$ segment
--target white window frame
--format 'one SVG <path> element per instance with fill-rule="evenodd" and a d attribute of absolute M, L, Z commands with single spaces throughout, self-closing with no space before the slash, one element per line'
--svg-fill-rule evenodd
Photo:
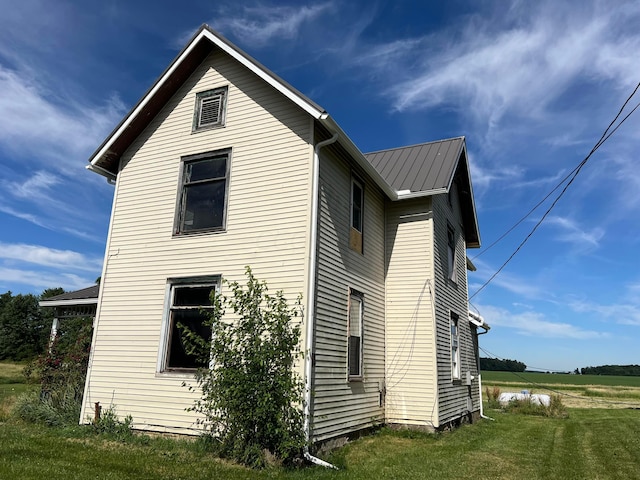
<path fill-rule="evenodd" d="M 180 175 L 178 184 L 178 188 L 174 226 L 174 235 L 177 236 L 195 234 L 206 232 L 221 232 L 226 231 L 226 227 L 228 200 L 230 177 L 231 149 L 229 148 L 199 154 L 186 156 L 181 158 Z M 224 195 L 222 209 L 222 216 L 221 225 L 202 228 L 185 229 L 185 225 L 187 212 L 187 192 L 189 188 L 200 184 L 213 183 L 216 182 L 224 182 Z M 210 178 L 191 183 L 187 177 L 187 168 L 189 164 L 204 160 L 216 158 L 226 157 L 226 165 L 224 177 Z"/>
<path fill-rule="evenodd" d="M 192 132 L 196 132 L 213 128 L 224 127 L 226 120 L 226 114 L 228 91 L 228 87 L 226 86 L 197 93 L 193 121 Z M 203 123 L 202 120 L 203 105 L 207 102 L 214 101 L 218 99 L 219 105 L 218 116 L 216 120 L 212 122 Z"/>
<path fill-rule="evenodd" d="M 354 289 L 350 288 L 349 293 L 347 309 L 347 376 L 349 381 L 361 381 L 363 378 L 363 348 L 364 344 L 363 340 L 364 310 L 364 294 Z M 353 344 L 352 337 L 359 337 L 359 348 L 357 361 L 358 372 L 352 373 L 351 353 Z M 352 311 L 352 302 L 358 301 L 360 307 L 358 310 L 358 325 L 355 332 L 358 335 L 352 335 L 353 320 L 351 315 Z"/>
<path fill-rule="evenodd" d="M 459 317 L 455 312 L 450 312 L 450 324 L 451 368 L 451 372 L 452 380 L 461 380 L 461 364 L 460 345 L 459 322 Z"/>
<path fill-rule="evenodd" d="M 457 245 L 456 232 L 454 228 L 451 224 L 447 223 L 447 261 L 448 279 L 454 283 L 457 283 L 456 255 Z"/>
<path fill-rule="evenodd" d="M 221 276 L 217 275 L 211 275 L 213 276 L 176 278 L 168 279 L 166 289 L 161 335 L 159 345 L 157 365 L 157 373 L 164 374 L 184 374 L 193 375 L 198 368 L 184 367 L 169 367 L 169 355 L 171 347 L 172 335 L 174 320 L 172 313 L 177 310 L 183 308 L 196 308 L 206 310 L 212 310 L 214 306 L 210 305 L 183 307 L 177 307 L 173 305 L 175 297 L 175 293 L 177 289 L 199 287 L 212 287 L 218 294 L 220 289 Z"/>

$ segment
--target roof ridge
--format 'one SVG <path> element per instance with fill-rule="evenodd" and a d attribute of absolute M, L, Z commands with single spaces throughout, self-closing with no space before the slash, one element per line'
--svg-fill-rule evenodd
<path fill-rule="evenodd" d="M 454 137 L 425 142 L 409 145 L 390 148 L 364 153 L 365 156 L 379 153 L 415 147 L 427 145 L 444 142 L 462 139 L 462 140 L 466 139 L 464 135 L 460 136 Z"/>

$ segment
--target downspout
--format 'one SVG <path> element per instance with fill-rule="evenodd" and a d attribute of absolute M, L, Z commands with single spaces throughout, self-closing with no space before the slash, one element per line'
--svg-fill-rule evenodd
<path fill-rule="evenodd" d="M 313 463 L 328 468 L 338 469 L 333 465 L 312 455 L 309 451 L 309 445 L 311 441 L 311 421 L 312 377 L 313 343 L 315 312 L 315 285 L 317 266 L 317 249 L 319 193 L 319 150 L 323 147 L 333 143 L 338 140 L 339 134 L 335 133 L 331 138 L 320 142 L 315 146 L 314 151 L 312 170 L 312 189 L 310 243 L 309 260 L 309 271 L 307 301 L 307 313 L 305 363 L 304 431 L 305 437 L 304 458 Z"/>
<path fill-rule="evenodd" d="M 478 382 L 479 390 L 480 412 L 480 417 L 488 420 L 495 421 L 495 419 L 484 415 L 483 408 L 482 387 L 481 372 L 479 366 L 479 358 L 478 359 Z M 485 330 L 480 333 L 476 333 L 477 337 L 478 336 L 488 333 L 489 329 L 483 324 L 480 326 Z M 479 357 L 479 352 L 477 356 Z"/>

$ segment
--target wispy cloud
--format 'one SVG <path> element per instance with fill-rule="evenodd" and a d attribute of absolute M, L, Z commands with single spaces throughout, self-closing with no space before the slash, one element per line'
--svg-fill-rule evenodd
<path fill-rule="evenodd" d="M 212 24 L 224 33 L 228 31 L 241 42 L 250 42 L 252 46 L 263 46 L 276 39 L 280 40 L 285 39 L 289 40 L 295 38 L 305 23 L 314 20 L 333 7 L 332 1 L 320 4 L 308 6 L 267 6 L 243 7 L 241 12 L 237 14 L 225 10 Z"/>
<path fill-rule="evenodd" d="M 59 98 L 27 73 L 9 69 L 0 64 L 0 144 L 21 159 L 27 158 L 31 164 L 52 166 L 62 172 L 72 165 L 77 168 L 79 160 L 84 161 L 99 142 L 125 111 L 122 102 L 116 97 L 109 98 L 103 106 L 83 105 Z"/>
<path fill-rule="evenodd" d="M 64 273 L 60 274 L 56 273 L 0 267 L 0 288 L 5 284 L 20 284 L 29 286 L 38 289 L 61 287 L 67 290 L 77 290 L 92 285 L 94 282 L 95 278 L 82 277 L 76 274 Z"/>
<path fill-rule="evenodd" d="M 558 216 L 550 216 L 546 218 L 546 223 L 556 226 L 561 230 L 561 234 L 556 238 L 560 241 L 573 244 L 577 248 L 582 251 L 586 250 L 591 250 L 598 247 L 605 233 L 602 228 L 596 227 L 590 230 L 586 230 L 580 227 L 574 219 Z"/>
<path fill-rule="evenodd" d="M 99 271 L 102 265 L 102 259 L 94 258 L 90 258 L 83 254 L 69 250 L 60 250 L 38 245 L 20 244 L 22 243 L 15 244 L 0 242 L 0 259 L 9 260 L 16 262 L 25 262 L 50 267 L 62 267 L 66 269 L 74 270 Z"/>
<path fill-rule="evenodd" d="M 547 338 L 586 340 L 598 338 L 604 338 L 610 335 L 606 332 L 601 332 L 583 329 L 578 326 L 567 323 L 549 321 L 544 314 L 537 312 L 528 310 L 524 311 L 510 311 L 504 308 L 488 305 L 477 305 L 486 321 L 493 327 L 513 329 L 519 334 L 523 335 Z"/>

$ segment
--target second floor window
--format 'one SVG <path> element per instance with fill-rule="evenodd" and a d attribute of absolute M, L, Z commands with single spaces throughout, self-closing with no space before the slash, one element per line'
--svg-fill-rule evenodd
<path fill-rule="evenodd" d="M 225 224 L 230 150 L 212 152 L 183 158 L 178 208 L 176 219 L 175 234 L 212 230 L 224 230 Z"/>
<path fill-rule="evenodd" d="M 364 193 L 363 184 L 355 178 L 352 178 L 351 183 L 351 194 L 350 231 L 349 244 L 350 248 L 360 253 L 363 253 L 363 228 L 364 218 L 363 214 L 364 200 Z"/>

